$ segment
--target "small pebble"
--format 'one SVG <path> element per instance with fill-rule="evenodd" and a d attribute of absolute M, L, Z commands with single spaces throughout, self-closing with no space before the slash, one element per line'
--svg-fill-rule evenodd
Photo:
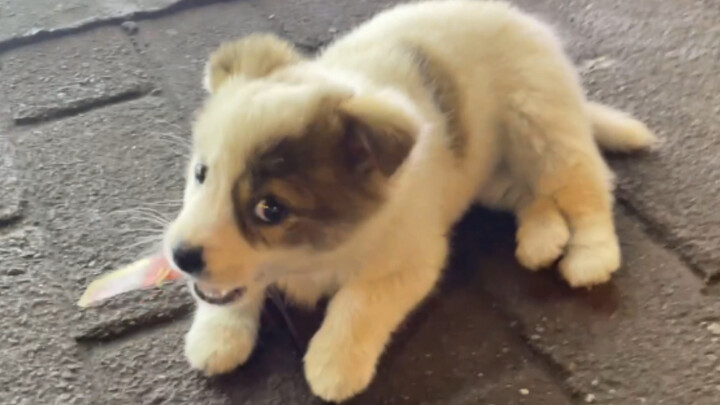
<path fill-rule="evenodd" d="M 133 21 L 126 21 L 121 24 L 121 28 L 127 33 L 129 34 L 133 34 L 137 33 L 138 29 L 138 24 Z"/>
<path fill-rule="evenodd" d="M 587 394 L 585 398 L 585 402 L 588 403 L 593 403 L 595 400 L 595 395 L 593 394 Z"/>
<path fill-rule="evenodd" d="M 529 395 L 530 391 L 528 389 L 524 388 L 523 388 L 519 390 L 520 394 L 524 396 L 525 396 Z"/>
<path fill-rule="evenodd" d="M 716 335 L 720 335 L 720 323 L 716 322 L 714 322 L 707 326 L 707 330 L 711 332 L 712 334 Z"/>

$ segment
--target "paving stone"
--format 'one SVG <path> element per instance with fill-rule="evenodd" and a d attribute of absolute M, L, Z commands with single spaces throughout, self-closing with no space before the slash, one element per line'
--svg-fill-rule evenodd
<path fill-rule="evenodd" d="M 61 30 L 99 22 L 104 20 L 130 17 L 139 12 L 151 12 L 163 10 L 182 2 L 181 0 L 77 0 L 58 2 L 49 6 L 46 0 L 0 0 L 0 17 L 4 23 L 0 27 L 0 44 L 15 39 L 30 37 L 39 33 L 50 33 Z"/>
<path fill-rule="evenodd" d="M 87 109 L 93 105 L 136 96 L 148 91 L 151 85 L 139 59 L 133 50 L 131 43 L 119 28 L 100 28 L 82 34 L 45 41 L 34 45 L 4 52 L 0 56 L 3 79 L 0 83 L 0 104 L 5 103 L 16 123 L 30 123 Z"/>
<path fill-rule="evenodd" d="M 97 110 L 66 119 L 45 124 L 13 135 L 24 162 L 33 162 L 24 171 L 27 178 L 27 192 L 34 203 L 32 219 L 46 225 L 51 238 L 50 246 L 58 263 L 52 270 L 69 282 L 70 294 L 76 301 L 90 281 L 102 273 L 138 259 L 143 253 L 159 245 L 139 243 L 150 237 L 157 242 L 165 226 L 158 223 L 156 213 L 145 214 L 139 210 L 152 209 L 170 215 L 177 206 L 153 205 L 152 202 L 177 200 L 182 196 L 185 149 L 178 145 L 178 127 L 164 100 L 149 96 L 143 99 Z M 112 334 L 139 327 L 142 323 L 159 321 L 189 311 L 190 298 L 183 285 L 171 284 L 165 288 L 130 293 L 111 300 L 103 307 L 84 311 L 75 326 L 77 335 L 101 338 L 103 334 Z"/>
<path fill-rule="evenodd" d="M 168 93 L 173 95 L 188 115 L 199 107 L 206 93 L 202 86 L 203 70 L 211 52 L 223 42 L 232 40 L 254 32 L 272 32 L 272 22 L 256 8 L 255 2 L 243 1 L 239 2 L 222 3 L 182 12 L 163 18 L 139 22 L 139 36 L 147 45 L 148 54 L 160 68 L 160 75 L 170 90 Z"/>
<path fill-rule="evenodd" d="M 313 47 L 317 47 L 329 42 L 338 35 L 343 33 L 385 8 L 403 2 L 395 0 L 338 0 L 334 1 L 312 0 L 304 0 L 289 2 L 278 0 L 261 0 L 258 5 L 265 15 L 274 21 L 278 30 L 287 36 L 292 38 L 298 42 Z"/>
<path fill-rule="evenodd" d="M 527 341 L 565 376 L 567 384 L 583 398 L 591 394 L 594 403 L 619 405 L 630 404 L 687 404 L 708 405 L 717 403 L 717 389 L 720 379 L 717 351 L 718 338 L 706 329 L 718 316 L 720 305 L 716 298 L 701 295 L 703 284 L 672 254 L 650 241 L 639 225 L 624 213 L 617 215 L 618 231 L 621 236 L 624 264 L 610 284 L 591 290 L 572 290 L 560 280 L 557 271 L 549 270 L 544 273 L 532 273 L 520 267 L 513 259 L 514 246 L 511 219 L 476 212 L 459 230 L 463 235 L 461 242 L 469 259 L 479 267 L 486 290 L 497 302 L 510 319 L 517 319 Z"/>
<path fill-rule="evenodd" d="M 0 194 L 0 226 L 16 219 L 21 215 L 23 194 L 22 189 L 22 184 L 17 170 L 14 147 L 4 134 L 0 133 L 0 190 L 3 190 Z"/>
<path fill-rule="evenodd" d="M 0 237 L 0 256 L 2 260 L 0 271 L 0 306 L 4 314 L 0 317 L 0 356 L 5 366 L 0 369 L 0 404 L 89 404 L 93 388 L 81 361 L 81 352 L 70 336 L 69 324 L 74 317 L 62 277 L 53 273 L 42 232 L 35 228 L 20 228 Z"/>

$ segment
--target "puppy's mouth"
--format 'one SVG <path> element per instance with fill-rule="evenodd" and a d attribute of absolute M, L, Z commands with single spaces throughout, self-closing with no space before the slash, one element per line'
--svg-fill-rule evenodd
<path fill-rule="evenodd" d="M 193 287 L 195 294 L 202 300 L 210 304 L 217 305 L 226 305 L 240 300 L 243 296 L 246 289 L 243 287 L 225 290 L 214 288 L 194 282 Z"/>

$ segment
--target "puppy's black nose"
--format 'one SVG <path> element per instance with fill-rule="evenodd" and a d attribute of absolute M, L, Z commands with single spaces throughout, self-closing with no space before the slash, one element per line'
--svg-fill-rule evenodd
<path fill-rule="evenodd" d="M 173 248 L 173 259 L 176 265 L 183 271 L 189 274 L 196 274 L 201 272 L 205 266 L 205 262 L 203 256 L 203 251 L 202 247 L 191 247 L 183 245 Z"/>

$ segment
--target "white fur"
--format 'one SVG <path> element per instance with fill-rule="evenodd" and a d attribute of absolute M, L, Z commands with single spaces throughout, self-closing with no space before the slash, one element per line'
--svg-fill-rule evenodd
<path fill-rule="evenodd" d="M 517 257 L 528 269 L 544 268 L 563 255 L 559 269 L 570 285 L 578 287 L 605 283 L 620 266 L 620 252 L 612 218 L 612 174 L 601 157 L 597 144 L 621 151 L 646 147 L 656 139 L 645 126 L 627 115 L 586 101 L 579 78 L 550 28 L 503 2 L 454 0 L 402 5 L 382 13 L 331 45 L 318 59 L 287 68 L 286 76 L 314 83 L 320 77 L 329 82 L 341 83 L 357 93 L 386 94 L 385 100 L 411 114 L 419 129 L 415 146 L 393 182 L 389 200 L 347 242 L 332 252 L 277 251 L 266 257 L 255 276 L 261 286 L 272 281 L 285 290 L 290 298 L 308 306 L 324 295 L 334 294 L 322 326 L 313 338 L 304 359 L 305 373 L 312 392 L 328 401 L 343 401 L 364 390 L 374 377 L 377 364 L 392 334 L 409 313 L 431 292 L 446 261 L 448 232 L 474 201 L 516 212 L 519 220 Z M 246 296 L 240 308 L 217 308 L 201 303 L 187 340 L 186 353 L 192 365 L 210 374 L 226 372 L 245 361 L 254 344 L 258 313 L 264 294 L 258 293 Z M 447 67 L 463 92 L 460 115 L 468 136 L 462 158 L 447 147 L 444 116 L 424 93 L 416 77 L 405 73 L 407 66 L 391 63 L 397 41 L 411 40 L 430 50 Z M 281 121 L 276 117 L 267 117 L 268 122 Z M 202 210 L 191 214 L 202 217 Z"/>
<path fill-rule="evenodd" d="M 191 328 L 186 335 L 185 346 L 185 355 L 192 367 L 201 371 L 207 375 L 213 375 L 230 372 L 247 360 L 255 346 L 258 330 L 258 325 L 261 306 L 264 295 L 261 291 L 253 290 L 247 292 L 239 302 L 226 306 L 214 306 L 196 298 L 198 305 Z"/>

